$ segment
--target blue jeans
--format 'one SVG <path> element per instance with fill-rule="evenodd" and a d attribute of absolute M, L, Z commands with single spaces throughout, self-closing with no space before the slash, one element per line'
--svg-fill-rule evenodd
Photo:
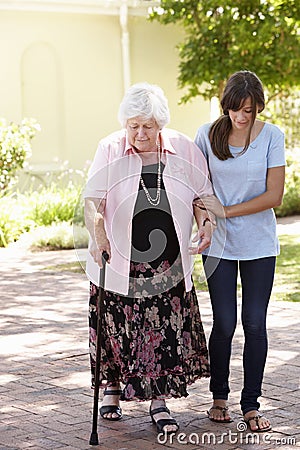
<path fill-rule="evenodd" d="M 202 256 L 212 305 L 213 317 L 213 325 L 209 341 L 209 350 L 211 370 L 210 388 L 214 399 L 228 399 L 229 390 L 229 371 L 232 341 L 237 321 L 237 277 L 239 268 L 242 287 L 242 323 L 244 334 L 243 367 L 244 371 L 244 386 L 242 391 L 240 404 L 244 415 L 251 410 L 258 410 L 260 405 L 257 400 L 261 393 L 261 389 L 268 346 L 266 324 L 267 309 L 273 284 L 276 261 L 276 257 L 269 257 L 253 260 L 242 261 L 219 259 L 208 256 Z"/>

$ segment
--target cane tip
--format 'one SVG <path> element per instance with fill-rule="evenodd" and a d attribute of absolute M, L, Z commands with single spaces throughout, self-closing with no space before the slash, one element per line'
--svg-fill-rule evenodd
<path fill-rule="evenodd" d="M 96 433 L 91 433 L 90 438 L 89 445 L 99 445 L 98 434 Z"/>

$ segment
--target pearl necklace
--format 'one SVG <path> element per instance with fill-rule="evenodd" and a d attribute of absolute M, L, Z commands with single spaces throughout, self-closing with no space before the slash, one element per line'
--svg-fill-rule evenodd
<path fill-rule="evenodd" d="M 157 190 L 155 198 L 151 198 L 149 191 L 146 186 L 141 174 L 140 178 L 140 182 L 145 194 L 148 201 L 152 206 L 156 206 L 159 205 L 161 196 L 161 151 L 160 144 L 159 142 L 157 147 L 158 155 L 158 162 L 157 183 Z"/>

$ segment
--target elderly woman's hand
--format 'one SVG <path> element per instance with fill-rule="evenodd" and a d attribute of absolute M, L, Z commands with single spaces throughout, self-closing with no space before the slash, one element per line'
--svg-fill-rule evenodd
<path fill-rule="evenodd" d="M 189 248 L 189 253 L 193 255 L 202 253 L 203 251 L 211 245 L 211 243 L 213 232 L 215 228 L 214 224 L 212 223 L 208 220 L 206 220 L 204 224 L 200 226 L 197 232 L 192 240 L 192 242 L 197 242 L 197 246 Z"/>
<path fill-rule="evenodd" d="M 211 212 L 216 216 L 221 218 L 225 218 L 226 216 L 226 207 L 223 206 L 216 196 L 212 195 L 210 196 L 203 197 L 200 199 L 198 199 L 194 201 L 194 206 L 195 206 L 201 209 L 206 209 Z"/>
<path fill-rule="evenodd" d="M 108 239 L 104 239 L 96 243 L 95 241 L 91 241 L 89 247 L 89 251 L 92 256 L 94 260 L 99 266 L 102 269 L 103 265 L 102 255 L 105 250 L 109 256 L 109 258 L 107 262 L 110 263 L 111 253 L 110 245 Z"/>
<path fill-rule="evenodd" d="M 102 254 L 105 250 L 109 256 L 108 263 L 110 262 L 111 254 L 110 244 L 105 231 L 103 215 L 105 209 L 106 201 L 105 199 L 93 198 L 86 198 L 84 211 L 85 215 L 85 223 L 90 235 L 89 251 L 93 258 L 96 263 L 97 263 L 101 269 L 103 265 Z"/>

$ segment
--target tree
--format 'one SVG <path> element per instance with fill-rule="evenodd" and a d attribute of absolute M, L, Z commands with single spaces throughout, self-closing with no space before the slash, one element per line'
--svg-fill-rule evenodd
<path fill-rule="evenodd" d="M 300 86 L 300 0 L 225 0 L 221 2 L 217 0 L 184 0 L 179 1 L 161 0 L 160 6 L 152 10 L 149 19 L 158 21 L 163 24 L 177 23 L 183 26 L 185 31 L 185 40 L 178 45 L 180 59 L 178 80 L 179 88 L 185 88 L 186 92 L 182 98 L 182 102 L 186 102 L 192 98 L 200 95 L 208 100 L 214 96 L 220 98 L 225 82 L 232 73 L 239 70 L 250 70 L 257 73 L 267 90 L 270 98 L 284 92 L 285 95 Z"/>

